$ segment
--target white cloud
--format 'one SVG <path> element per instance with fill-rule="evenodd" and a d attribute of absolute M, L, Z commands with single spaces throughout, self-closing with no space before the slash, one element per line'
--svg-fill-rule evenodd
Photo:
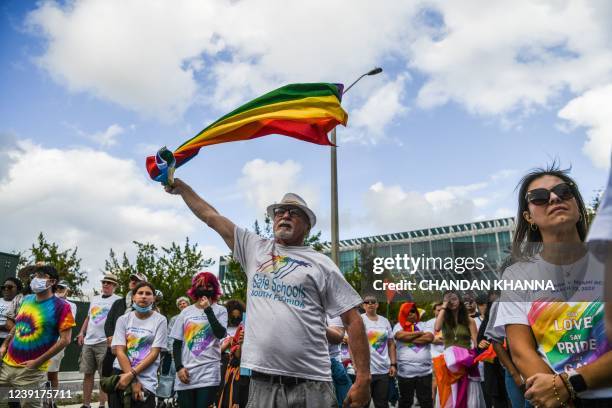
<path fill-rule="evenodd" d="M 283 7 L 271 0 L 256 0 L 247 2 L 186 0 L 177 3 L 168 1 L 153 4 L 145 0 L 82 0 L 63 4 L 53 1 L 44 2 L 28 16 L 27 24 L 44 38 L 48 46 L 38 61 L 55 79 L 74 92 L 87 92 L 99 98 L 148 115 L 171 119 L 181 114 L 198 98 L 199 86 L 196 79 L 207 78 L 210 84 L 203 99 L 217 108 L 228 108 L 278 85 L 290 82 L 316 81 L 347 82 L 379 63 L 385 55 L 398 50 L 410 31 L 409 21 L 416 9 L 415 5 L 389 1 L 381 5 L 364 0 L 329 2 L 322 0 L 295 2 Z"/>
<path fill-rule="evenodd" d="M 423 194 L 415 191 L 406 191 L 400 186 L 386 186 L 381 182 L 376 182 L 366 193 L 364 199 L 366 214 L 365 222 L 371 225 L 374 231 L 386 233 L 396 231 L 417 229 L 434 226 L 451 224 L 469 221 L 474 218 L 476 206 L 473 201 L 456 193 L 451 192 L 452 189 L 437 190 Z"/>
<path fill-rule="evenodd" d="M 89 0 L 69 2 L 63 6 L 55 2 L 45 2 L 27 17 L 29 26 L 40 31 L 49 44 L 45 52 L 38 61 L 57 81 L 66 85 L 70 91 L 90 93 L 101 99 L 113 102 L 129 109 L 168 120 L 182 114 L 192 102 L 198 88 L 193 74 L 203 66 L 199 60 L 202 53 L 216 49 L 212 26 L 216 15 L 215 6 L 210 2 L 189 1 L 152 3 L 144 0 Z"/>
<path fill-rule="evenodd" d="M 350 123 L 349 122 L 350 136 L 345 140 L 357 140 L 365 142 L 375 143 L 385 138 L 385 128 L 400 116 L 406 113 L 407 109 L 402 103 L 404 92 L 405 77 L 400 75 L 394 80 L 388 82 L 374 91 L 360 108 L 355 109 L 351 112 Z"/>
<path fill-rule="evenodd" d="M 300 195 L 315 212 L 318 205 L 318 192 L 314 187 L 302 181 L 300 175 L 302 167 L 300 164 L 292 160 L 288 160 L 282 163 L 272 161 L 268 162 L 261 159 L 255 159 L 245 164 L 242 170 L 242 176 L 239 180 L 238 185 L 247 201 L 257 212 L 255 216 L 259 219 L 265 212 L 268 205 L 280 201 L 285 193 L 292 192 Z"/>
<path fill-rule="evenodd" d="M 348 82 L 375 66 L 388 62 L 395 68 L 391 81 L 364 79 L 344 102 L 351 116 L 348 136 L 354 140 L 380 142 L 388 125 L 406 111 L 407 71 L 418 72 L 417 104 L 428 109 L 454 101 L 474 114 L 492 116 L 503 126 L 520 126 L 521 119 L 538 109 L 559 105 L 559 99 L 603 86 L 612 80 L 612 3 L 605 0 L 517 0 L 510 6 L 504 2 L 422 0 L 410 2 L 360 0 L 291 2 L 282 7 L 272 0 L 237 1 L 223 0 L 204 2 L 196 0 L 150 2 L 145 0 L 85 0 L 65 2 L 46 1 L 28 16 L 27 25 L 40 33 L 48 45 L 38 60 L 54 79 L 74 92 L 85 92 L 135 111 L 167 120 L 180 116 L 192 103 L 203 103 L 217 111 L 224 111 L 284 83 L 308 81 Z"/>
<path fill-rule="evenodd" d="M 360 221 L 362 225 L 368 225 L 374 232 L 385 233 L 447 225 L 474 221 L 478 219 L 486 219 L 511 216 L 511 211 L 500 205 L 508 199 L 505 195 L 499 193 L 499 189 L 506 189 L 507 185 L 500 185 L 500 180 L 514 171 L 508 170 L 503 170 L 490 175 L 487 181 L 463 185 L 449 186 L 439 189 L 426 192 L 409 191 L 398 185 L 386 185 L 380 181 L 372 185 L 364 195 L 364 202 L 365 214 Z"/>
<path fill-rule="evenodd" d="M 181 242 L 193 230 L 197 222 L 184 208 L 181 202 L 175 197 L 167 195 L 157 184 L 149 181 L 133 161 L 115 158 L 104 152 L 82 148 L 63 150 L 46 148 L 28 141 L 18 141 L 18 148 L 8 151 L 12 161 L 6 180 L 0 182 L 0 212 L 5 215 L 4 228 L 12 233 L 0 236 L 0 247 L 18 251 L 27 249 L 41 230 L 49 239 L 65 247 L 78 246 L 78 252 L 83 260 L 83 269 L 89 271 L 90 284 L 96 285 L 96 280 L 111 247 L 117 252 L 133 252 L 133 240 L 167 245 L 172 241 Z"/>
<path fill-rule="evenodd" d="M 527 112 L 534 107 L 546 106 L 564 91 L 580 92 L 610 79 L 612 72 L 612 50 L 609 45 L 611 36 L 609 22 L 612 15 L 612 6 L 604 1 L 516 1 L 512 3 L 472 1 L 450 2 L 433 0 L 428 12 L 443 22 L 441 26 L 428 26 L 431 34 L 421 36 L 409 46 L 409 66 L 423 72 L 428 78 L 419 92 L 418 101 L 422 107 L 433 107 L 452 101 L 458 102 L 474 113 L 490 115 L 504 114 L 514 111 Z"/>
<path fill-rule="evenodd" d="M 14 161 L 13 155 L 11 155 L 11 152 L 18 148 L 17 143 L 17 139 L 11 134 L 3 132 L 0 132 L 0 183 L 6 178 L 8 177 L 9 171 Z"/>
<path fill-rule="evenodd" d="M 124 128 L 117 124 L 111 124 L 106 130 L 94 133 L 95 134 L 89 135 L 91 139 L 102 147 L 108 148 L 117 144 L 117 137 L 125 132 Z"/>
<path fill-rule="evenodd" d="M 604 169 L 609 168 L 612 150 L 612 103 L 612 83 L 604 86 L 591 90 L 572 100 L 563 108 L 558 113 L 559 117 L 568 121 L 575 127 L 584 127 L 588 128 L 587 133 L 588 138 L 583 147 L 583 153 L 587 155 L 597 167 Z"/>

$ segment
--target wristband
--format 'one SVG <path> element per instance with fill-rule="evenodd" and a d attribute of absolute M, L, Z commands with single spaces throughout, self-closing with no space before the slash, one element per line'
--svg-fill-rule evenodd
<path fill-rule="evenodd" d="M 573 386 L 569 380 L 569 375 L 565 372 L 559 375 L 559 376 L 562 380 L 565 386 L 568 391 L 570 398 L 570 400 L 574 400 L 577 398 L 577 394 Z"/>
<path fill-rule="evenodd" d="M 553 375 L 552 383 L 553 387 L 554 395 L 558 403 L 560 404 L 561 408 L 566 408 L 567 406 L 567 404 L 566 403 L 561 401 L 560 396 L 557 389 L 556 384 L 556 379 L 560 376 L 556 373 L 554 374 Z"/>
<path fill-rule="evenodd" d="M 131 372 L 131 373 L 135 379 L 137 377 L 137 373 L 136 372 L 132 367 Z"/>
<path fill-rule="evenodd" d="M 397 363 L 391 363 L 390 366 L 397 368 Z"/>

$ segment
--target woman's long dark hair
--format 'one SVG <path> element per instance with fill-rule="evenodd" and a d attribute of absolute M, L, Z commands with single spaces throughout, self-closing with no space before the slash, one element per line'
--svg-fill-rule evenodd
<path fill-rule="evenodd" d="M 559 164 L 555 161 L 546 168 L 537 168 L 532 170 L 523 177 L 517 185 L 518 190 L 518 209 L 516 219 L 516 227 L 512 244 L 512 253 L 515 261 L 531 257 L 539 251 L 539 246 L 528 243 L 542 243 L 542 237 L 539 229 L 532 230 L 529 223 L 524 218 L 523 213 L 528 210 L 528 203 L 526 199 L 526 195 L 530 184 L 535 180 L 546 175 L 557 177 L 570 185 L 580 213 L 580 218 L 576 224 L 576 227 L 581 241 L 586 240 L 587 230 L 587 225 L 586 208 L 576 182 L 568 175 L 571 169 L 560 169 Z"/>
<path fill-rule="evenodd" d="M 446 291 L 443 296 L 445 297 L 448 294 L 455 294 L 458 298 L 459 302 L 457 319 L 458 324 L 466 326 L 469 330 L 469 315 L 464 303 L 462 297 L 459 292 L 454 291 Z M 448 308 L 444 314 L 443 326 L 453 329 L 456 325 L 454 317 L 452 312 Z"/>

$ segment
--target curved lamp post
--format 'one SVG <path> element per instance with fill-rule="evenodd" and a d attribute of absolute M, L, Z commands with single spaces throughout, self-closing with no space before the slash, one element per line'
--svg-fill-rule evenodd
<path fill-rule="evenodd" d="M 339 267 L 339 237 L 338 204 L 337 168 L 336 136 L 336 128 L 334 128 L 331 133 L 331 141 L 334 146 L 331 147 L 331 244 L 331 257 L 334 263 Z M 352 83 L 343 91 L 343 95 L 347 93 L 356 83 L 366 76 L 376 75 L 382 72 L 383 68 L 377 67 L 362 75 Z"/>

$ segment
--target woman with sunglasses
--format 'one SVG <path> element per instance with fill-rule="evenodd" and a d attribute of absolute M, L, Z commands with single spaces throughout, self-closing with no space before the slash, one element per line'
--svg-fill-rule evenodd
<path fill-rule="evenodd" d="M 597 284 L 603 280 L 603 265 L 587 253 L 584 245 L 587 229 L 585 205 L 574 180 L 554 165 L 547 169 L 538 169 L 526 175 L 520 182 L 517 225 L 513 241 L 514 263 L 504 271 L 504 279 L 513 281 L 534 279 L 552 281 L 554 289 L 530 292 L 508 291 L 502 294 L 496 325 L 504 325 L 512 358 L 525 382 L 525 398 L 535 407 L 612 407 L 612 350 L 604 334 L 603 320 L 604 312 L 602 286 Z"/>

